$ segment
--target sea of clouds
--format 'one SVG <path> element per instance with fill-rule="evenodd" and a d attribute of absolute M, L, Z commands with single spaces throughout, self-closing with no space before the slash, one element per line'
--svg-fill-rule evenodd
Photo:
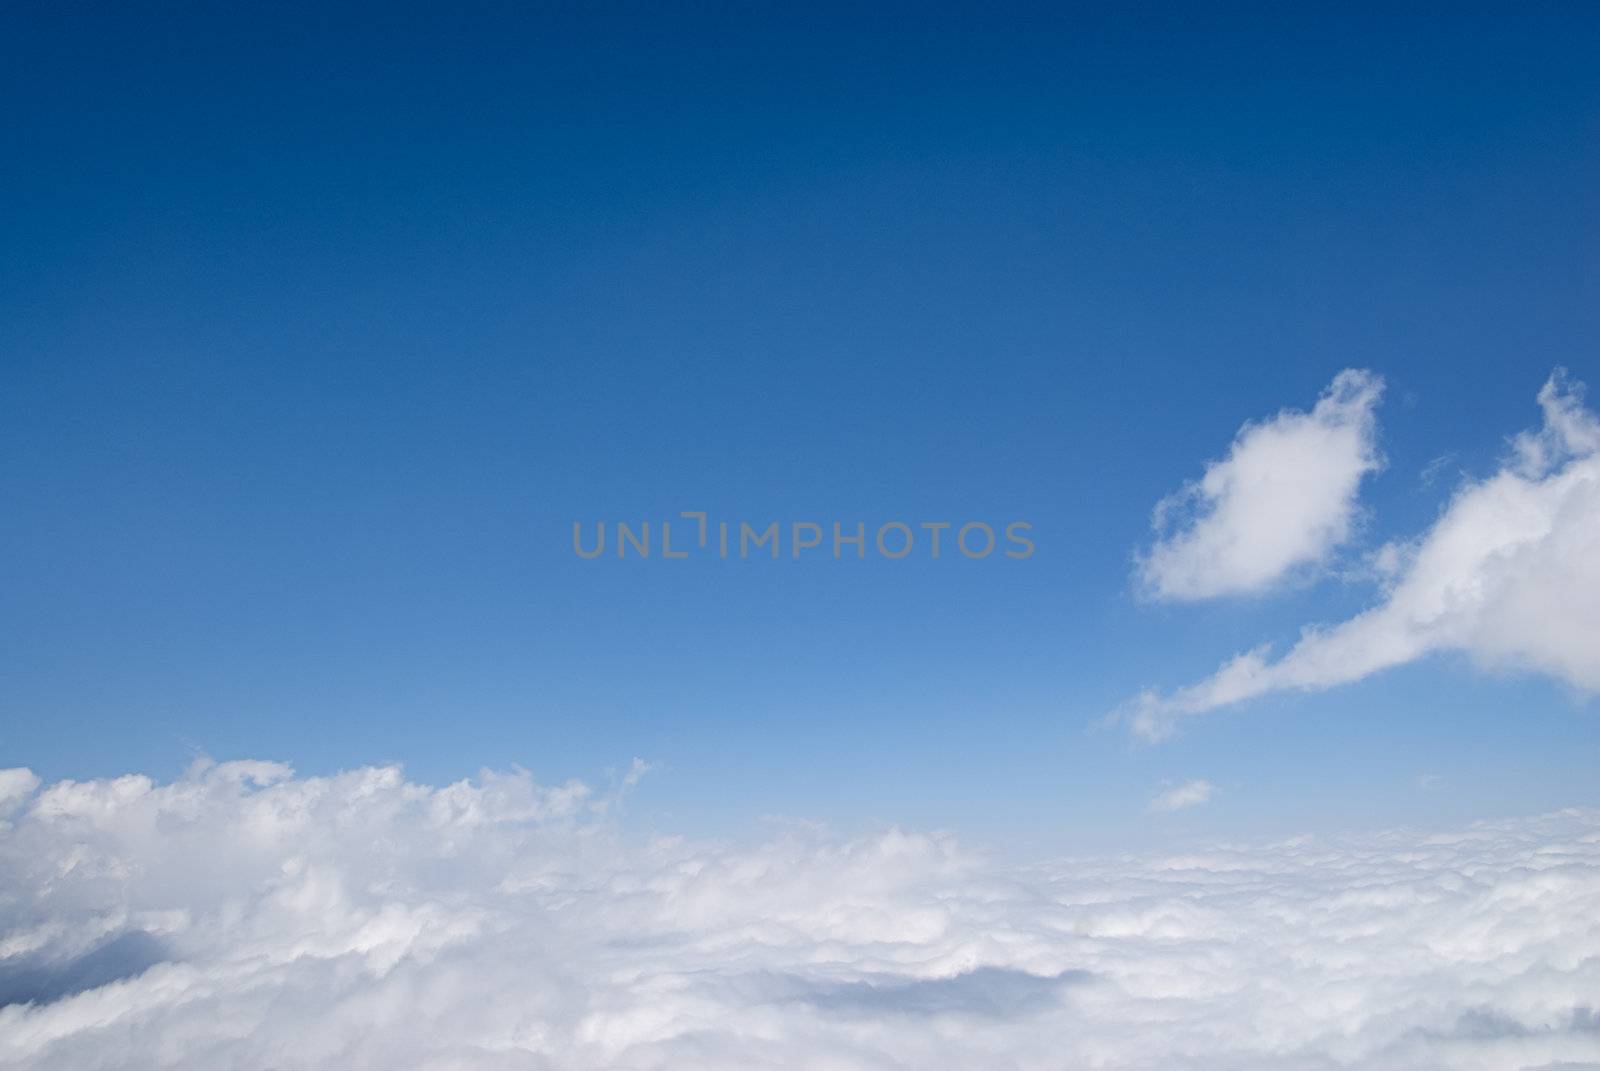
<path fill-rule="evenodd" d="M 1434 833 L 1412 831 L 1211 845 L 1176 853 L 1064 859 L 1021 868 L 992 861 L 946 835 L 891 830 L 851 839 L 796 825 L 752 846 L 629 833 L 610 795 L 574 783 L 544 788 L 519 772 L 438 787 L 410 783 L 392 766 L 305 778 L 276 763 L 201 764 L 168 785 L 140 776 L 43 786 L 25 770 L 0 774 L 0 1066 L 88 1071 L 99 1068 L 1050 1069 L 1600 1068 L 1600 811 L 1570 811 Z"/>

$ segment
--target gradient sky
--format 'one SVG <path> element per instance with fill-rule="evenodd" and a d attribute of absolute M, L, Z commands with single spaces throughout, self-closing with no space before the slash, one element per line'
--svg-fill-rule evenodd
<path fill-rule="evenodd" d="M 179 771 L 195 754 L 282 760 L 310 773 L 393 759 L 427 782 L 520 763 L 546 782 L 654 763 L 632 806 L 646 820 L 720 831 L 765 815 L 941 825 L 1086 847 L 1181 831 L 1250 832 L 1526 812 L 1592 800 L 1600 734 L 1595 704 L 1540 676 L 1491 675 L 1444 656 L 1318 695 L 1269 698 L 1200 720 L 1155 747 L 1093 725 L 1141 688 L 1184 685 L 1234 653 L 1367 606 L 1372 587 L 1335 576 L 1273 598 L 1155 606 L 1136 597 L 1132 565 L 1156 502 L 1222 455 L 1242 422 L 1309 405 L 1342 367 L 1370 367 L 1389 383 L 1378 415 L 1387 467 L 1364 488 L 1365 523 L 1352 554 L 1422 530 L 1461 473 L 1491 472 L 1555 365 L 1600 388 L 1600 8 L 1535 3 L 1498 16 L 1254 6 L 1041 12 L 1011 24 L 919 8 L 663 15 L 646 7 L 579 16 L 523 6 L 425 14 L 389 7 L 211 12 L 6 14 L 0 49 L 6 136 L 0 154 L 0 766 L 28 765 L 46 779 Z M 569 549 L 572 521 L 657 521 L 694 508 L 733 520 L 1029 520 L 1039 550 L 1030 560 L 580 562 Z M 1219 786 L 1213 803 L 1167 816 L 1144 813 L 1153 794 L 1193 777 Z"/>

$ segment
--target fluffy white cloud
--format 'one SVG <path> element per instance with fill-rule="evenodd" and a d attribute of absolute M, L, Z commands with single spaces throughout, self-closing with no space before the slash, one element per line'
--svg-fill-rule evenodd
<path fill-rule="evenodd" d="M 1204 476 L 1158 504 L 1153 519 L 1158 533 L 1177 527 L 1138 558 L 1140 586 L 1153 598 L 1191 601 L 1223 595 L 1260 593 L 1300 569 L 1316 568 L 1352 534 L 1361 479 L 1381 466 L 1376 443 L 1374 409 L 1383 391 L 1382 379 L 1363 370 L 1345 370 L 1337 375 L 1310 413 L 1287 409 L 1264 423 L 1246 425 L 1239 431 L 1226 458 L 1208 464 Z"/>
<path fill-rule="evenodd" d="M 1150 812 L 1171 812 L 1196 806 L 1209 802 L 1217 790 L 1212 782 L 1202 779 L 1193 779 L 1174 786 L 1163 791 L 1153 798 L 1148 806 Z"/>
<path fill-rule="evenodd" d="M 4 815 L 27 798 L 39 786 L 38 778 L 27 769 L 12 768 L 0 770 L 0 816 Z"/>
<path fill-rule="evenodd" d="M 169 785 L 137 777 L 32 788 L 0 835 L 0 982 L 11 1005 L 0 1009 L 0 1066 L 19 1069 L 679 1069 L 1051 1069 L 1513 1069 L 1600 1064 L 1600 813 L 1568 812 L 1432 835 L 1412 832 L 1215 846 L 1173 854 L 1066 860 L 1017 869 L 988 862 L 945 836 L 894 831 L 848 840 L 799 829 L 752 847 L 624 835 L 603 801 L 578 784 L 543 789 L 519 773 L 437 788 L 409 783 L 393 768 L 300 779 L 273 763 L 232 763 L 200 769 Z"/>
<path fill-rule="evenodd" d="M 1137 734 L 1154 740 L 1168 735 L 1177 719 L 1277 691 L 1326 689 L 1443 650 L 1465 651 L 1483 665 L 1545 672 L 1587 693 L 1600 690 L 1600 501 L 1600 422 L 1582 405 L 1582 388 L 1557 370 L 1537 396 L 1545 418 L 1541 428 L 1513 438 L 1512 455 L 1495 475 L 1461 486 L 1432 528 L 1413 543 L 1388 547 L 1377 558 L 1389 575 L 1381 601 L 1371 609 L 1332 627 L 1307 627 L 1294 647 L 1274 662 L 1266 645 L 1234 657 L 1208 679 L 1167 694 L 1144 692 L 1125 713 Z"/>

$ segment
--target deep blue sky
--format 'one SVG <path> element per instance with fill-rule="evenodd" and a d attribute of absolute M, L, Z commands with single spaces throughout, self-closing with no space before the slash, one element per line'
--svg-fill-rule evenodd
<path fill-rule="evenodd" d="M 425 13 L 393 8 L 6 13 L 0 39 L 0 249 L 0 761 L 52 777 L 180 770 L 192 752 L 288 760 L 307 773 L 395 758 L 429 781 L 520 763 L 544 778 L 596 777 L 638 754 L 659 764 L 635 806 L 651 817 L 723 828 L 762 813 L 970 826 L 1075 842 L 1149 829 L 1141 807 L 1164 779 L 1207 776 L 1225 788 L 1217 805 L 1170 820 L 1222 830 L 1526 810 L 1583 800 L 1600 750 L 1596 711 L 1540 679 L 1487 679 L 1445 659 L 1309 699 L 1268 701 L 1210 719 L 1156 749 L 1085 728 L 1141 686 L 1184 684 L 1236 651 L 1363 606 L 1371 590 L 1332 581 L 1280 600 L 1153 608 L 1134 599 L 1128 567 L 1156 501 L 1221 453 L 1241 421 L 1310 402 L 1340 367 L 1373 367 L 1391 386 L 1381 414 L 1389 466 L 1369 489 L 1369 546 L 1426 525 L 1449 488 L 1418 475 L 1439 455 L 1484 472 L 1511 433 L 1536 421 L 1533 393 L 1556 363 L 1600 387 L 1600 7 L 1520 4 L 1513 13 L 1120 5 L 1116 12 L 766 11 L 565 13 L 525 6 Z M 578 562 L 569 549 L 572 520 L 654 520 L 696 507 L 735 520 L 1030 520 L 1039 549 L 1027 562 Z M 1418 794 L 1421 773 L 1441 775 L 1447 790 Z"/>

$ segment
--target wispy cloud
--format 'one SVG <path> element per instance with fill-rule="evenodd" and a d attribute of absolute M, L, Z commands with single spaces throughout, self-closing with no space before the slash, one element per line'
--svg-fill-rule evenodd
<path fill-rule="evenodd" d="M 1381 466 L 1375 438 L 1374 409 L 1383 391 L 1382 379 L 1364 370 L 1345 370 L 1335 378 L 1310 413 L 1286 409 L 1265 422 L 1246 424 L 1238 433 L 1226 458 L 1208 463 L 1204 476 L 1158 504 L 1153 521 L 1158 531 L 1172 529 L 1137 559 L 1141 589 L 1152 598 L 1193 601 L 1222 595 L 1262 593 L 1299 570 L 1316 568 L 1352 534 L 1361 479 Z"/>
<path fill-rule="evenodd" d="M 1159 813 L 1176 811 L 1208 803 L 1213 797 L 1217 789 L 1212 782 L 1201 778 L 1184 782 L 1162 791 L 1151 800 L 1147 809 L 1151 812 Z"/>
<path fill-rule="evenodd" d="M 1391 577 L 1377 606 L 1337 625 L 1306 627 L 1297 643 L 1279 659 L 1271 659 L 1269 644 L 1237 655 L 1204 680 L 1171 692 L 1145 691 L 1121 713 L 1137 734 L 1151 740 L 1168 736 L 1179 719 L 1275 692 L 1328 689 L 1443 650 L 1465 651 L 1485 665 L 1544 672 L 1587 692 L 1600 686 L 1600 515 L 1600 422 L 1582 404 L 1583 388 L 1558 370 L 1538 393 L 1544 424 L 1511 440 L 1511 455 L 1495 475 L 1461 486 L 1435 524 L 1415 540 L 1388 550 Z"/>

